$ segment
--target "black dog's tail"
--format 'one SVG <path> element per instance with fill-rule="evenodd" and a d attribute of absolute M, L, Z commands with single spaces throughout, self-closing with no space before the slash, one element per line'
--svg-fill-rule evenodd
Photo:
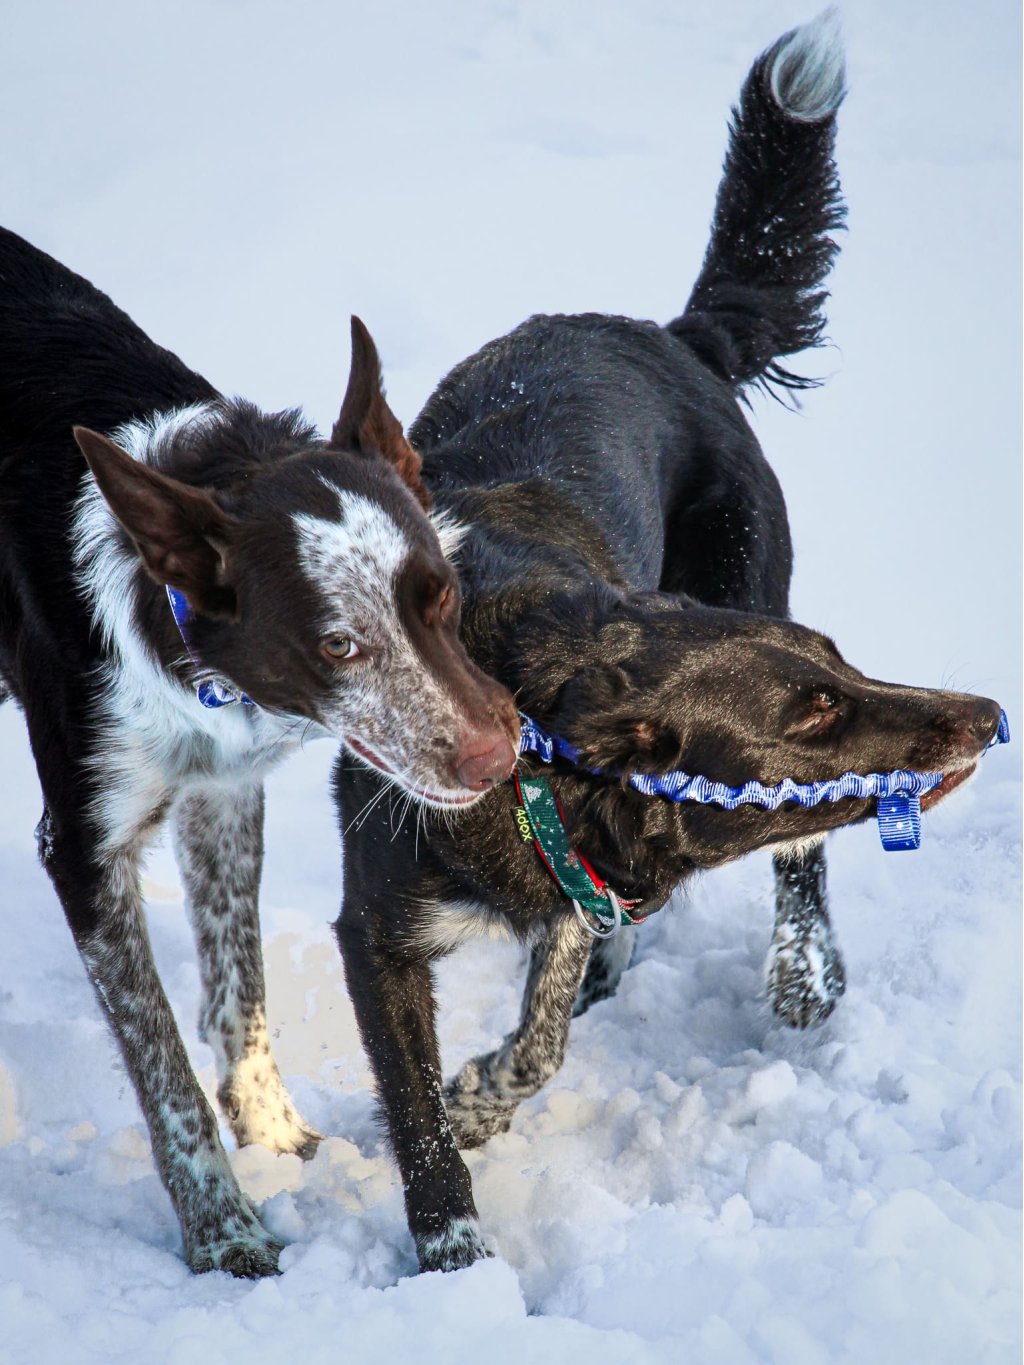
<path fill-rule="evenodd" d="M 784 35 L 755 62 L 746 81 L 730 127 L 730 137 L 705 260 L 684 313 L 667 327 L 735 388 L 759 382 L 764 388 L 803 389 L 820 382 L 792 374 L 777 360 L 819 343 L 824 325 L 822 306 L 828 294 L 821 287 L 838 249 L 830 234 L 841 227 L 846 216 L 833 157 L 836 112 L 845 94 L 845 65 L 836 9 L 828 9 L 811 22 Z"/>

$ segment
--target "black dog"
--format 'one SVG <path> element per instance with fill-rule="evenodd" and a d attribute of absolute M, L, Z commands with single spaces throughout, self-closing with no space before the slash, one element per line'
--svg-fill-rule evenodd
<path fill-rule="evenodd" d="M 190 1266 L 256 1276 L 274 1271 L 279 1251 L 237 1187 L 156 975 L 142 913 L 138 868 L 142 846 L 167 814 L 171 816 L 199 952 L 203 992 L 200 1026 L 216 1057 L 222 1106 L 238 1141 L 311 1156 L 319 1138 L 295 1111 L 271 1056 L 266 1032 L 257 897 L 262 851 L 262 774 L 311 731 L 334 734 L 416 800 L 441 809 L 470 803 L 512 770 L 519 727 L 510 696 L 471 664 L 456 634 L 457 581 L 426 512 L 418 461 L 382 400 L 377 356 L 364 328 L 353 323 L 353 367 L 346 399 L 330 441 L 322 441 L 295 411 L 266 416 L 245 402 L 230 402 L 147 337 L 95 288 L 11 233 L 0 233 L 0 678 L 24 710 L 45 801 L 38 845 L 149 1122 L 156 1164 L 177 1208 Z M 187 644 L 173 618 L 165 584 L 184 594 Z M 227 704 L 208 709 L 197 699 L 196 681 Z"/>
<path fill-rule="evenodd" d="M 688 876 L 762 847 L 776 848 L 777 918 L 769 985 L 775 1009 L 796 1025 L 828 1013 L 844 982 L 825 907 L 824 834 L 874 814 L 874 801 L 729 811 L 644 797 L 614 778 L 587 775 L 587 767 L 654 774 L 680 768 L 733 785 L 921 768 L 948 773 L 927 806 L 965 778 L 997 728 L 999 708 L 987 700 L 879 683 L 846 665 L 830 639 L 786 621 L 791 550 L 783 498 L 735 399 L 745 384 L 803 385 L 778 360 L 819 340 L 823 281 L 836 248 L 829 235 L 843 219 L 831 149 L 844 74 L 841 48 L 827 16 L 780 39 L 752 68 L 736 114 L 707 257 L 686 311 L 667 327 L 604 316 L 537 317 L 464 362 L 443 381 L 409 434 L 436 498 L 464 527 L 459 556 L 465 641 L 477 662 L 511 688 L 525 712 L 581 750 L 579 766 L 521 764 L 521 772 L 551 774 L 573 845 L 638 918 L 657 909 Z M 374 778 L 338 772 L 336 786 L 346 844 L 344 908 L 336 926 L 361 1033 L 376 1076 L 422 1268 L 449 1269 L 482 1256 L 469 1175 L 457 1151 L 507 1127 L 517 1102 L 536 1091 L 561 1063 L 573 1003 L 611 990 L 624 959 L 604 953 L 583 982 L 592 940 L 517 825 L 517 791 L 507 783 L 454 821 L 428 817 L 426 841 L 371 813 L 349 828 L 375 792 Z M 436 1045 L 430 962 L 469 934 L 494 923 L 535 944 L 520 1025 L 497 1053 L 471 1060 L 445 1090 Z"/>

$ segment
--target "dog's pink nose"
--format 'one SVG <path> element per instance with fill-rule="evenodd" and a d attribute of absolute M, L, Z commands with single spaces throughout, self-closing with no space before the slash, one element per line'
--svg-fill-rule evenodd
<path fill-rule="evenodd" d="M 470 790 L 481 792 L 504 781 L 510 776 L 516 761 L 516 753 L 508 739 L 503 737 L 491 746 L 460 755 L 455 764 L 455 773 L 461 784 Z"/>

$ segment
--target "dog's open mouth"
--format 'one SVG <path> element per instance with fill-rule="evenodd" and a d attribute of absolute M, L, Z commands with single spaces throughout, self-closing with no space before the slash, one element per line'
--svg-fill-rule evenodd
<path fill-rule="evenodd" d="M 459 807 L 471 804 L 480 799 L 480 793 L 473 793 L 462 795 L 446 792 L 439 792 L 423 787 L 411 786 L 401 779 L 395 770 L 366 745 L 350 736 L 345 736 L 344 742 L 355 754 L 380 773 L 396 782 L 404 790 L 419 799 L 436 806 Z"/>
<path fill-rule="evenodd" d="M 966 782 L 975 772 L 977 768 L 977 761 L 967 767 L 945 774 L 938 785 L 923 794 L 920 799 L 922 810 L 928 810 L 951 792 Z"/>

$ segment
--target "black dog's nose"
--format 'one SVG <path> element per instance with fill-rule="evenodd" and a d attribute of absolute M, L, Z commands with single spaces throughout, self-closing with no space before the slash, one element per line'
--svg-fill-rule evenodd
<path fill-rule="evenodd" d="M 995 737 L 1001 718 L 1001 709 L 997 702 L 984 698 L 975 698 L 970 704 L 970 714 L 966 721 L 966 729 L 978 742 L 987 745 Z"/>

